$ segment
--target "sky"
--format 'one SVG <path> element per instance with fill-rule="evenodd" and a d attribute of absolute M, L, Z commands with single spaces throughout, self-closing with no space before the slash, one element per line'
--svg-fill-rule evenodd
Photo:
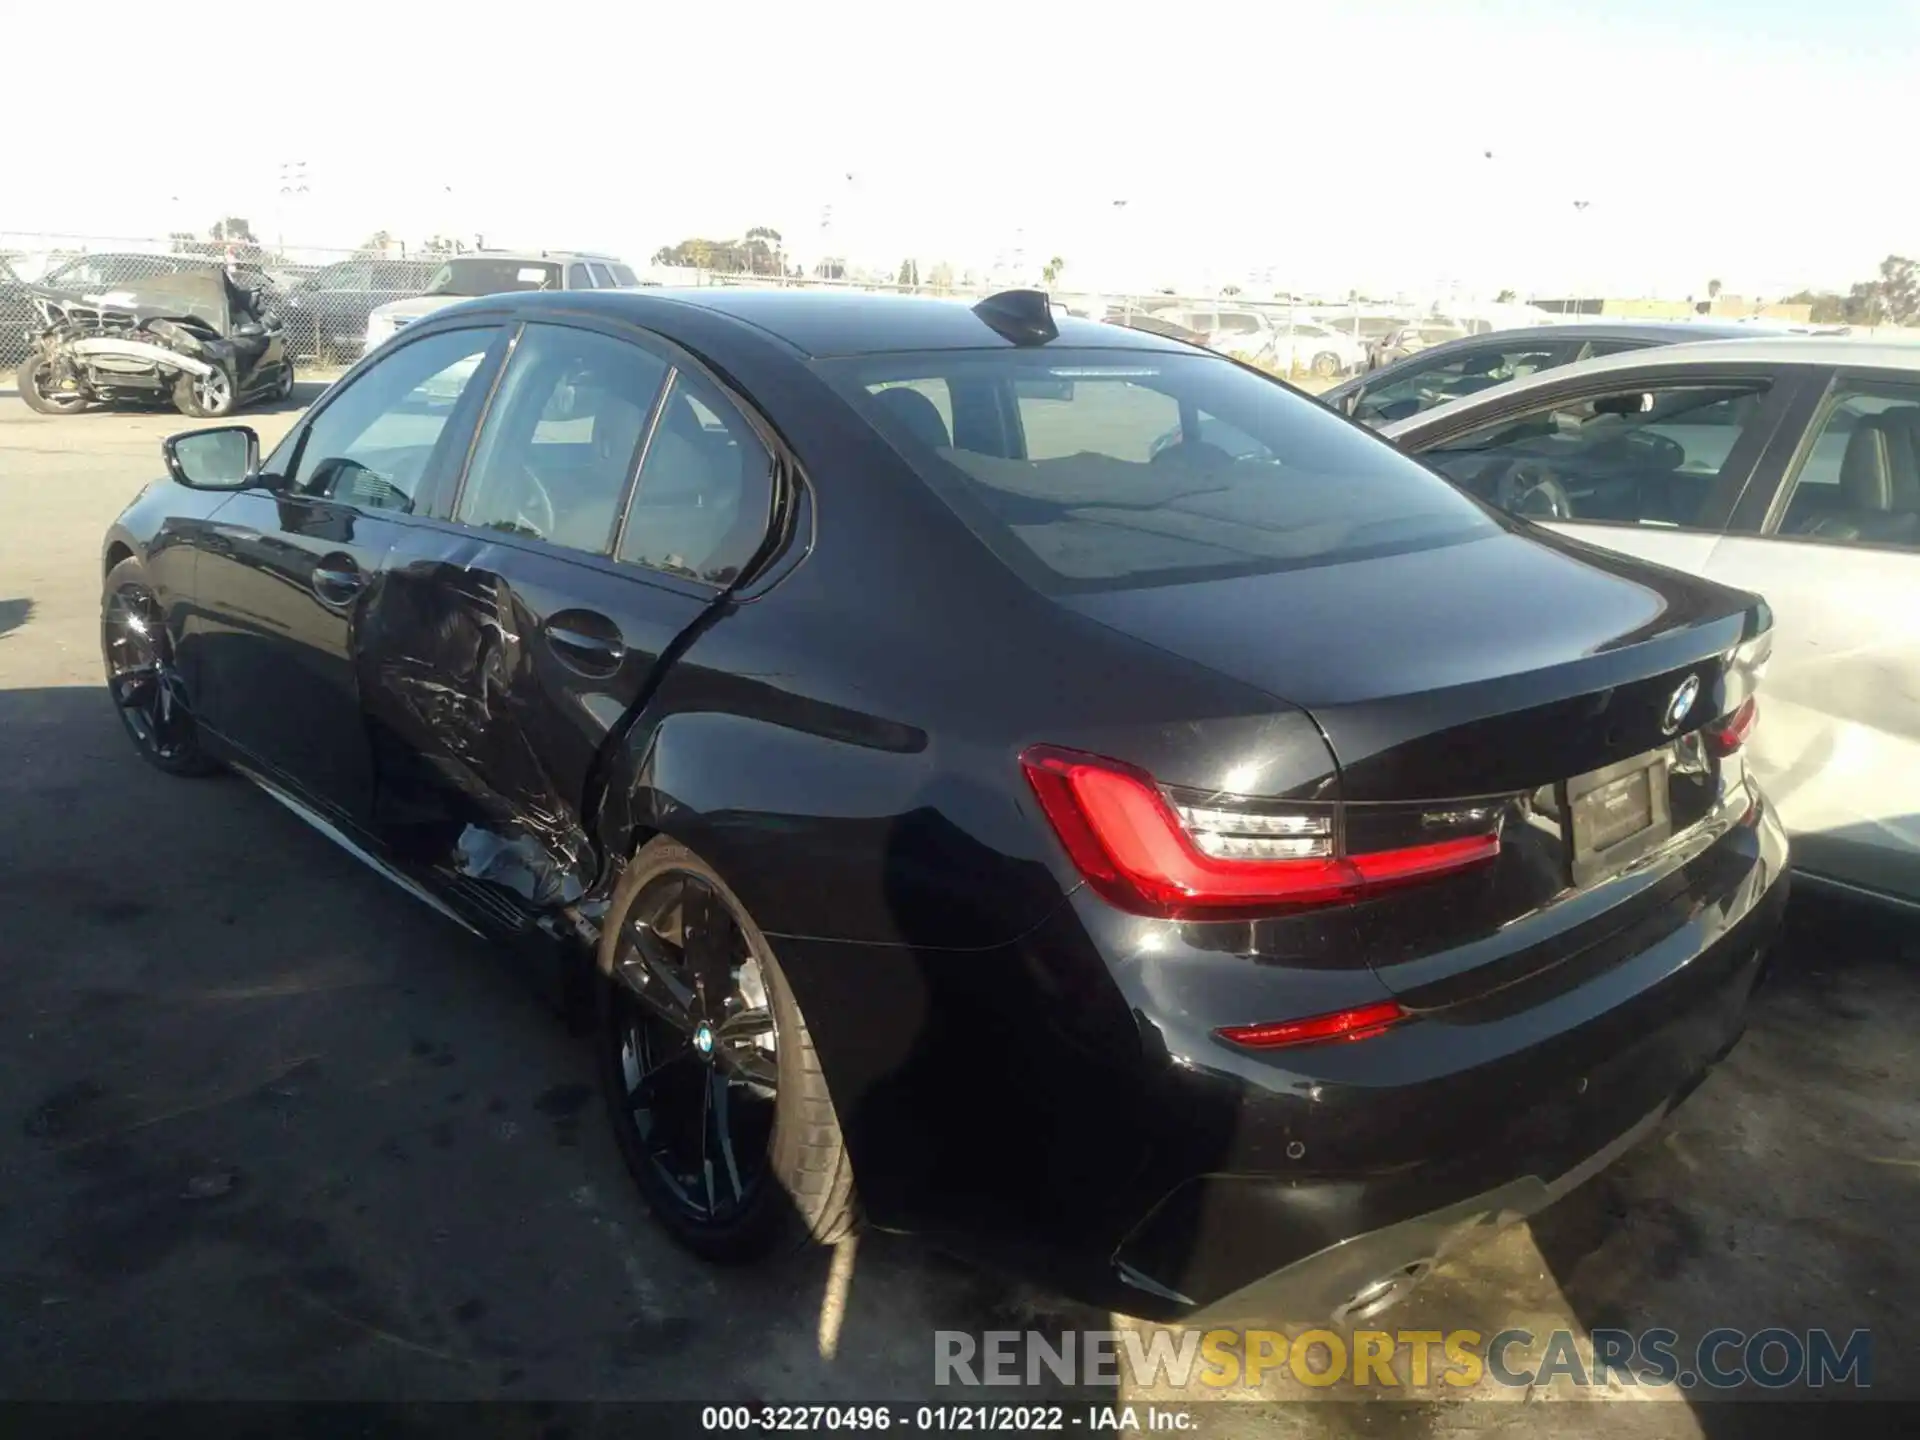
<path fill-rule="evenodd" d="M 13 145 L 0 175 L 0 239 L 21 246 L 23 232 L 143 237 L 244 215 L 263 240 L 343 248 L 382 228 L 415 243 L 438 232 L 499 245 L 613 250 L 636 262 L 691 234 L 730 239 L 754 224 L 775 227 L 796 259 L 836 253 L 870 266 L 949 263 L 958 272 L 1063 258 L 1061 288 L 1206 290 L 1229 282 L 1377 293 L 1703 294 L 1710 278 L 1732 293 L 1768 296 L 1866 279 L 1886 254 L 1920 252 L 1920 191 L 1904 158 L 1920 61 L 1920 0 L 1349 0 L 1345 3 L 1014 4 L 985 0 L 941 7 L 853 0 L 818 8 L 744 0 L 698 9 L 588 0 L 553 6 L 332 3 L 243 7 L 228 42 L 146 1 L 92 0 L 78 13 L 0 0 L 9 108 L 59 144 Z M 304 192 L 282 180 L 289 162 L 304 162 Z"/>

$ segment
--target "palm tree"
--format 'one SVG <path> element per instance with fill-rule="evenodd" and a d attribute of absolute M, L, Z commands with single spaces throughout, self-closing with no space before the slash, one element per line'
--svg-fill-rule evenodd
<path fill-rule="evenodd" d="M 1043 282 L 1049 285 L 1054 284 L 1059 278 L 1064 269 L 1066 262 L 1060 256 L 1054 256 L 1043 266 L 1042 273 Z"/>

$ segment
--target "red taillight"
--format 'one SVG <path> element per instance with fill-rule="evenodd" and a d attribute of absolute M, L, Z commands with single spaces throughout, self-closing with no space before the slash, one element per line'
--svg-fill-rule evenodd
<path fill-rule="evenodd" d="M 1353 1041 L 1376 1037 L 1409 1015 L 1399 1003 L 1383 1002 L 1304 1019 L 1220 1028 L 1215 1033 L 1236 1045 L 1266 1049 L 1334 1041 Z"/>
<path fill-rule="evenodd" d="M 1186 826 L 1150 775 L 1119 762 L 1041 745 L 1022 755 L 1022 765 L 1047 817 L 1078 870 L 1102 896 L 1130 912 L 1170 918 L 1192 918 L 1351 900 L 1372 889 L 1465 868 L 1493 858 L 1501 848 L 1497 832 L 1408 847 L 1337 856 L 1330 814 L 1275 814 L 1222 808 L 1184 808 L 1196 828 Z"/>
<path fill-rule="evenodd" d="M 1714 755 L 1723 758 L 1733 755 L 1742 747 L 1757 723 L 1757 699 L 1751 696 L 1731 714 L 1704 728 L 1702 733 L 1708 748 Z"/>

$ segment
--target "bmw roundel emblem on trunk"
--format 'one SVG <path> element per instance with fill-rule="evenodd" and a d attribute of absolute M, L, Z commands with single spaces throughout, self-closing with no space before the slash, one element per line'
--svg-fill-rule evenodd
<path fill-rule="evenodd" d="M 1662 732 L 1670 735 L 1677 731 L 1697 699 L 1701 687 L 1698 675 L 1690 675 L 1676 690 L 1669 699 L 1662 718 Z"/>

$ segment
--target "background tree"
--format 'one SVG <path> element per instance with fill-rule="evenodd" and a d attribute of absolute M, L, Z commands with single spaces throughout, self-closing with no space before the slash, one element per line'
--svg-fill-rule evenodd
<path fill-rule="evenodd" d="M 770 227 L 758 226 L 749 229 L 740 240 L 717 240 L 693 236 L 672 246 L 662 247 L 653 254 L 652 263 L 656 265 L 686 267 L 722 273 L 781 275 L 785 269 L 782 257 L 783 240 L 780 232 Z"/>
<path fill-rule="evenodd" d="M 896 282 L 903 287 L 913 287 L 917 288 L 920 282 L 917 264 L 913 258 L 907 258 L 900 264 Z"/>
<path fill-rule="evenodd" d="M 1065 267 L 1066 263 L 1064 259 L 1056 255 L 1047 261 L 1042 268 L 1042 278 L 1044 283 L 1051 285 L 1058 281 Z"/>
<path fill-rule="evenodd" d="M 1502 304 L 1514 303 L 1517 299 L 1517 292 L 1509 287 L 1499 291 L 1496 297 L 1495 303 Z"/>
<path fill-rule="evenodd" d="M 221 243 L 252 244 L 258 243 L 248 220 L 238 217 L 226 217 L 217 221 L 209 228 L 209 240 Z"/>
<path fill-rule="evenodd" d="M 434 234 L 421 245 L 422 255 L 438 258 L 466 253 L 468 248 L 464 242 L 457 238 Z"/>
<path fill-rule="evenodd" d="M 749 273 L 783 274 L 781 255 L 782 239 L 780 232 L 770 227 L 756 226 L 747 230 L 743 241 Z"/>
<path fill-rule="evenodd" d="M 1717 299 L 1722 292 L 1723 286 L 1722 281 L 1716 278 L 1708 280 L 1707 289 L 1707 294 L 1710 301 Z"/>
<path fill-rule="evenodd" d="M 1920 326 L 1920 262 L 1900 255 L 1888 255 L 1881 263 L 1875 278 L 1855 283 L 1844 296 L 1836 292 L 1805 289 L 1785 297 L 1781 303 L 1810 305 L 1810 318 L 1813 323 L 1828 324 Z"/>
<path fill-rule="evenodd" d="M 356 251 L 356 258 L 384 258 L 393 243 L 393 238 L 389 231 L 382 229 L 373 233 L 361 242 Z"/>

